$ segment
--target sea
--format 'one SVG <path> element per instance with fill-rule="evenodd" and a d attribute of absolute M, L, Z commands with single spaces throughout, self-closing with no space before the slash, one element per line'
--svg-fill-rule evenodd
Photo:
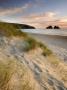
<path fill-rule="evenodd" d="M 67 30 L 59 29 L 21 29 L 21 31 L 25 32 L 30 35 L 30 36 L 34 38 L 40 42 L 41 42 L 46 45 L 49 49 L 51 49 L 54 53 L 55 54 L 60 58 L 66 62 L 67 62 Z"/>

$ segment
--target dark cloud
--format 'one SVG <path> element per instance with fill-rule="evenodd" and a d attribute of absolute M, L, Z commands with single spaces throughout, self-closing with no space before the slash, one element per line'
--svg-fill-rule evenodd
<path fill-rule="evenodd" d="M 14 7 L 18 7 L 22 5 L 22 6 L 29 2 L 31 0 L 0 0 L 0 8 L 7 8 Z"/>

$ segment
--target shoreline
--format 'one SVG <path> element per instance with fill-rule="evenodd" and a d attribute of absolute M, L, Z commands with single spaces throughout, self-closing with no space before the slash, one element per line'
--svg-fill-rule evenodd
<path fill-rule="evenodd" d="M 57 57 L 58 57 L 65 61 L 66 63 L 67 61 L 67 36 L 58 36 L 54 35 L 50 36 L 52 35 L 48 35 L 34 34 L 28 34 L 37 40 L 41 42 L 47 46 L 48 46 L 49 49 L 52 50 L 55 55 L 57 55 Z"/>
<path fill-rule="evenodd" d="M 67 37 L 67 31 L 65 30 L 61 31 L 63 30 L 49 30 L 51 29 L 48 30 L 44 29 L 46 30 L 41 29 L 43 30 L 39 29 L 23 29 L 25 30 L 21 29 L 22 32 L 35 34 L 45 35 L 49 35 L 53 36 L 51 35 L 59 36 L 63 36 Z"/>

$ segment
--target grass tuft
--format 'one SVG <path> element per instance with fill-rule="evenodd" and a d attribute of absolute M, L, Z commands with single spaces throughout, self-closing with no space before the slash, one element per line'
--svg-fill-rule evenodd
<path fill-rule="evenodd" d="M 17 27 L 16 27 L 11 24 L 12 25 L 0 22 L 0 35 L 6 36 L 10 37 L 8 36 L 21 36 L 26 37 L 28 35 L 26 33 L 22 32 L 20 31 L 22 30 L 18 30 Z"/>
<path fill-rule="evenodd" d="M 52 52 L 52 51 L 47 48 L 43 43 L 39 42 L 38 43 L 39 47 L 43 50 L 42 54 L 43 56 L 47 56 L 53 53 Z"/>
<path fill-rule="evenodd" d="M 25 38 L 26 45 L 25 50 L 26 51 L 30 51 L 28 50 L 35 49 L 38 45 L 38 47 L 42 48 L 43 52 L 42 54 L 45 56 L 52 54 L 51 53 L 51 52 L 45 45 L 40 42 L 38 42 L 34 39 L 30 37 L 25 33 L 18 29 L 16 28 L 18 27 L 11 24 L 8 24 L 0 22 L 0 35 L 9 37 L 12 36 L 20 36 Z M 20 27 L 19 26 L 19 28 L 20 28 Z"/>
<path fill-rule="evenodd" d="M 29 37 L 25 39 L 25 41 L 27 45 L 26 44 L 26 49 L 24 50 L 28 51 L 32 49 L 35 49 L 37 47 L 37 43 L 36 40 L 30 37 Z"/>
<path fill-rule="evenodd" d="M 6 60 L 6 63 L 0 62 L 0 90 L 32 90 L 32 87 L 30 86 L 29 81 L 23 77 L 24 77 L 25 75 L 27 75 L 27 72 L 26 69 L 23 64 L 21 64 L 19 61 L 16 61 L 16 60 L 11 60 L 9 59 L 9 60 Z M 13 82 L 11 83 L 11 81 L 13 81 L 14 80 L 15 81 L 16 80 L 17 82 L 16 83 Z M 13 78 L 14 77 L 14 78 Z M 19 80 L 20 80 L 20 81 Z M 17 83 L 17 84 L 16 84 Z M 19 86 L 19 87 L 18 87 Z"/>

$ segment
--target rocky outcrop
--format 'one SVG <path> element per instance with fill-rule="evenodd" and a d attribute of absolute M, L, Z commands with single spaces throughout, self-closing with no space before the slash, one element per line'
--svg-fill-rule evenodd
<path fill-rule="evenodd" d="M 45 28 L 47 29 L 53 29 L 53 27 L 52 26 L 48 26 L 48 27 Z"/>
<path fill-rule="evenodd" d="M 45 28 L 48 29 L 60 29 L 60 27 L 58 26 L 53 26 L 55 27 L 49 26 Z"/>
<path fill-rule="evenodd" d="M 58 26 L 54 26 L 54 29 L 60 29 L 60 27 Z"/>

